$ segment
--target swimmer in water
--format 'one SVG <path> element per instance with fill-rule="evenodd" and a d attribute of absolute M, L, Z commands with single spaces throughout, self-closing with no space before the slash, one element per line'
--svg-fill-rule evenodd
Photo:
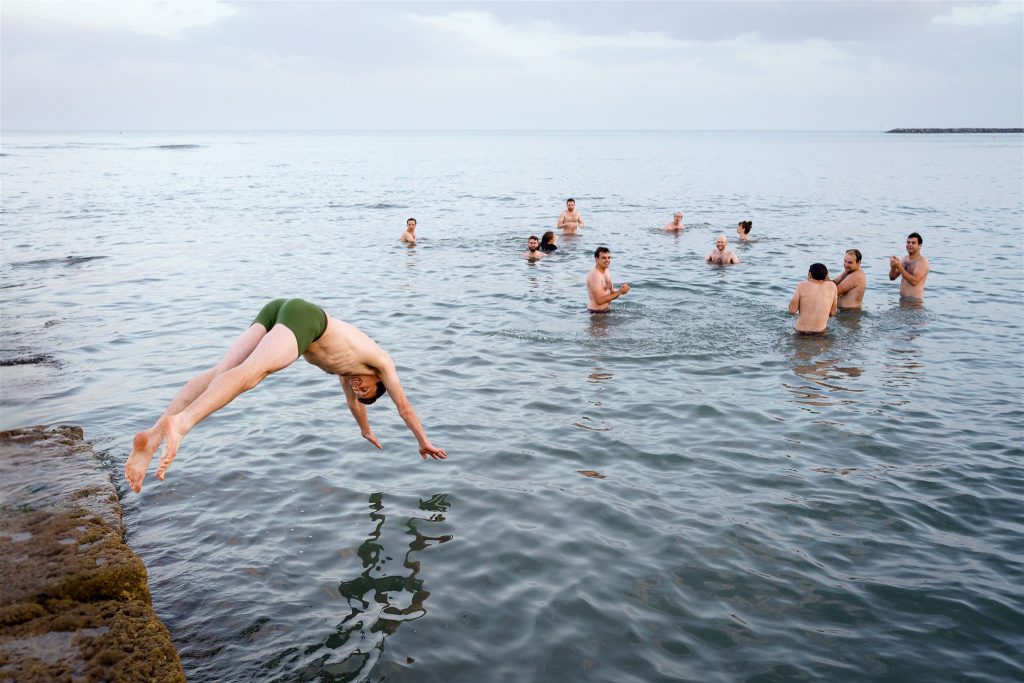
<path fill-rule="evenodd" d="M 736 231 L 738 236 L 741 241 L 749 241 L 749 234 L 752 228 L 752 221 L 742 221 L 738 222 Z"/>
<path fill-rule="evenodd" d="M 683 213 L 678 211 L 673 215 L 673 220 L 664 226 L 664 231 L 674 232 L 678 232 L 685 228 L 682 223 Z"/>
<path fill-rule="evenodd" d="M 919 233 L 913 231 L 906 240 L 906 250 L 908 255 L 902 259 L 894 255 L 890 259 L 889 281 L 902 277 L 900 285 L 900 300 L 917 301 L 923 301 L 925 281 L 930 270 L 930 265 L 927 259 L 921 255 L 921 247 L 923 243 L 923 239 Z"/>
<path fill-rule="evenodd" d="M 535 260 L 542 257 L 546 254 L 540 250 L 540 243 L 538 237 L 535 235 L 531 235 L 528 239 L 528 250 L 521 255 L 528 259 Z"/>
<path fill-rule="evenodd" d="M 610 302 L 624 295 L 630 291 L 630 286 L 627 282 L 616 290 L 613 286 L 610 274 L 608 270 L 611 262 L 611 253 L 607 247 L 601 246 L 594 251 L 595 266 L 589 273 L 586 280 L 588 295 L 588 311 L 592 314 L 602 314 L 610 311 Z"/>
<path fill-rule="evenodd" d="M 547 231 L 542 235 L 540 243 L 540 250 L 545 253 L 550 253 L 556 251 L 558 248 L 556 244 L 557 240 L 557 235 L 552 231 Z"/>
<path fill-rule="evenodd" d="M 740 260 L 732 251 L 727 248 L 728 240 L 724 234 L 720 234 L 715 241 L 715 248 L 710 251 L 705 257 L 705 261 L 717 265 L 739 264 Z"/>
<path fill-rule="evenodd" d="M 563 231 L 563 235 L 573 235 L 578 234 L 578 231 L 584 227 L 584 221 L 582 217 L 576 210 L 576 202 L 572 197 L 566 200 L 566 210 L 561 213 L 558 219 L 557 227 Z"/>
<path fill-rule="evenodd" d="M 826 331 L 829 318 L 837 313 L 838 298 L 836 285 L 828 279 L 828 270 L 824 264 L 816 263 L 810 266 L 807 279 L 798 285 L 788 307 L 789 313 L 799 315 L 795 324 L 796 331 L 801 334 L 820 334 Z"/>
<path fill-rule="evenodd" d="M 406 228 L 400 237 L 400 241 L 408 243 L 415 244 L 416 240 L 415 234 L 415 230 L 417 226 L 417 221 L 414 217 L 407 219 Z"/>
<path fill-rule="evenodd" d="M 405 423 L 417 440 L 421 458 L 445 459 L 446 452 L 432 444 L 404 392 L 392 360 L 371 338 L 354 326 L 327 315 L 321 308 L 301 299 L 277 299 L 264 306 L 248 329 L 238 337 L 218 364 L 189 381 L 179 392 L 162 415 L 150 429 L 135 434 L 132 449 L 125 466 L 125 477 L 131 489 L 139 493 L 150 462 L 162 442 L 164 447 L 157 471 L 158 478 L 162 480 L 176 455 L 181 441 L 197 424 L 270 375 L 290 365 L 301 355 L 308 362 L 339 378 L 348 406 L 364 438 L 378 448 L 382 449 L 368 422 L 366 407 L 387 391 Z"/>
<path fill-rule="evenodd" d="M 848 249 L 844 257 L 844 272 L 832 280 L 837 285 L 838 301 L 838 308 L 842 310 L 860 310 L 866 289 L 866 276 L 860 265 L 862 257 L 861 251 L 855 249 Z"/>

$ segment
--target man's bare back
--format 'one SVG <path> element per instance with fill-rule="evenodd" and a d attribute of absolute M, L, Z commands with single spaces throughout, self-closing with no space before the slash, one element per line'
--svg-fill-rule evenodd
<path fill-rule="evenodd" d="M 379 374 L 392 364 L 389 356 L 371 339 L 364 333 L 353 325 L 336 319 L 328 315 L 328 326 L 320 339 L 312 343 L 303 355 L 305 360 L 328 373 L 342 377 L 361 375 Z"/>
<path fill-rule="evenodd" d="M 789 304 L 789 313 L 799 315 L 794 328 L 799 332 L 806 333 L 820 333 L 826 330 L 829 317 L 836 314 L 838 302 L 837 287 L 833 282 L 827 279 L 827 268 L 821 264 L 814 264 L 807 280 L 799 283 Z M 818 271 L 818 265 L 823 273 Z"/>

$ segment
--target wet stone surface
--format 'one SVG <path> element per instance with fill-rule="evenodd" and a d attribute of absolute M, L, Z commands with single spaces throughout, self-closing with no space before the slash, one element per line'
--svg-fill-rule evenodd
<path fill-rule="evenodd" d="M 121 508 L 109 476 L 98 463 L 80 428 L 71 426 L 42 427 L 0 432 L 0 607 L 0 681 L 185 681 L 184 675 L 169 633 L 152 609 L 145 567 L 123 540 L 124 531 Z"/>

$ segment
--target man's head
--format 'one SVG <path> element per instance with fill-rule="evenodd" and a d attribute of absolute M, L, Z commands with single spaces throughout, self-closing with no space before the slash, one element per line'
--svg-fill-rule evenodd
<path fill-rule="evenodd" d="M 728 243 L 727 237 L 723 233 L 716 238 L 715 242 L 716 248 L 720 251 L 724 251 Z"/>
<path fill-rule="evenodd" d="M 919 233 L 913 231 L 907 238 L 906 245 L 906 249 L 909 254 L 913 255 L 919 252 L 922 244 L 923 244 L 923 239 Z"/>
<path fill-rule="evenodd" d="M 536 251 L 539 247 L 539 240 L 537 236 L 531 235 L 528 239 L 528 248 L 530 252 Z"/>
<path fill-rule="evenodd" d="M 611 259 L 611 254 L 610 249 L 604 246 L 599 246 L 594 253 L 595 262 L 599 267 L 606 268 L 610 265 Z"/>
<path fill-rule="evenodd" d="M 673 215 L 673 219 L 676 224 L 680 223 L 683 217 L 683 213 L 678 211 Z"/>
<path fill-rule="evenodd" d="M 566 200 L 566 204 L 567 208 L 570 212 L 574 210 L 575 206 L 575 202 L 576 203 L 574 198 L 569 198 Z"/>
<path fill-rule="evenodd" d="M 819 263 L 815 263 L 810 266 L 809 275 L 812 280 L 823 281 L 828 278 L 828 268 L 823 264 Z"/>
<path fill-rule="evenodd" d="M 372 404 L 386 392 L 386 388 L 378 375 L 355 375 L 348 378 L 349 384 L 358 401 L 363 404 L 368 405 Z"/>
<path fill-rule="evenodd" d="M 412 231 L 416 228 L 417 222 L 418 221 L 414 218 L 408 218 L 407 221 L 407 230 Z"/>
<path fill-rule="evenodd" d="M 739 224 L 744 233 L 745 234 L 749 234 L 752 228 L 752 221 L 741 221 Z"/>
<path fill-rule="evenodd" d="M 848 272 L 852 272 L 859 269 L 862 258 L 861 252 L 857 249 L 850 249 L 845 252 L 844 261 L 844 269 Z"/>

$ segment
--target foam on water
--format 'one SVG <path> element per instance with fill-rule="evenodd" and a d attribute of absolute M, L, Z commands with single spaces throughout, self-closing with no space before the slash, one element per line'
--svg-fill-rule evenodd
<path fill-rule="evenodd" d="M 539 133 L 43 134 L 5 134 L 2 170 L 2 358 L 2 428 L 74 421 L 105 454 L 125 497 L 129 541 L 148 564 L 155 606 L 170 628 L 190 680 L 558 681 L 753 680 L 1003 681 L 1020 677 L 1024 561 L 1020 554 L 1024 372 L 1021 229 L 1024 179 L 1020 136 L 897 137 L 866 133 Z M 424 462 L 389 401 L 369 409 L 384 452 L 361 439 L 336 381 L 302 362 L 268 379 L 192 431 L 164 483 L 149 475 L 141 496 L 128 495 L 119 476 L 134 431 L 150 425 L 185 380 L 214 363 L 267 299 L 300 295 L 364 329 L 390 353 L 431 440 L 451 454 L 445 462 Z M 869 286 L 863 313 L 840 313 L 826 338 L 796 338 L 785 305 L 814 260 L 836 270 L 851 245 L 862 250 Z M 932 264 L 925 307 L 901 307 L 886 263 L 915 229 Z M 612 277 L 634 285 L 609 317 L 587 317 L 583 280 L 599 244 L 613 248 Z M 526 236 L 549 230 L 571 194 L 589 226 L 536 264 L 520 258 Z M 754 219 L 751 243 L 734 245 L 742 264 L 718 269 L 701 261 L 719 231 L 731 237 L 738 219 Z M 396 243 L 408 216 L 419 219 L 418 245 Z M 659 231 L 675 209 L 685 211 L 683 234 Z"/>

